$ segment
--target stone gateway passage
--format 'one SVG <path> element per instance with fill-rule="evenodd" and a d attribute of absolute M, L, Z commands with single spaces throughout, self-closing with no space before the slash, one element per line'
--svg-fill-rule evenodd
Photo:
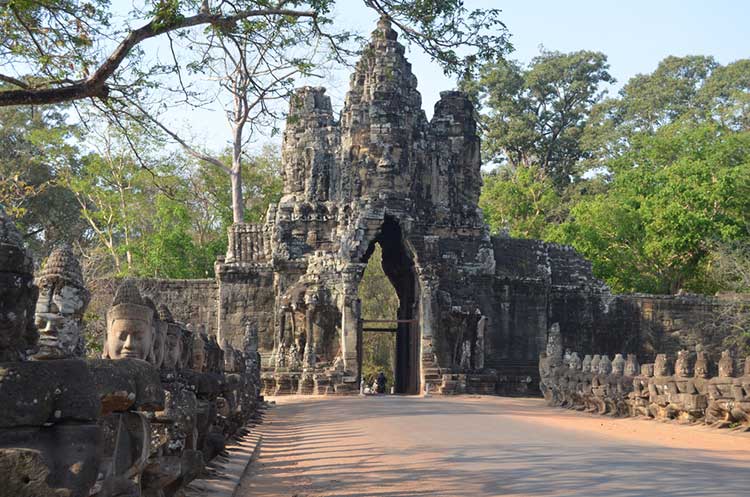
<path fill-rule="evenodd" d="M 453 91 L 443 92 L 430 121 L 426 119 L 416 81 L 396 33 L 385 19 L 380 21 L 351 78 L 350 86 L 340 118 L 336 119 L 324 88 L 300 88 L 292 98 L 283 139 L 282 160 L 284 191 L 279 203 L 270 207 L 264 225 L 240 224 L 231 227 L 228 255 L 217 263 L 218 296 L 217 333 L 235 342 L 249 322 L 259 328 L 264 394 L 349 394 L 360 390 L 361 306 L 357 291 L 374 244 L 379 243 L 384 253 L 383 268 L 399 295 L 396 391 L 405 393 L 434 392 L 522 393 L 536 390 L 536 358 L 545 345 L 548 323 L 560 322 L 571 341 L 608 348 L 624 341 L 621 334 L 604 331 L 605 304 L 612 299 L 604 285 L 591 276 L 590 265 L 568 248 L 530 240 L 491 237 L 478 205 L 481 182 L 480 142 L 472 104 L 465 94 Z"/>

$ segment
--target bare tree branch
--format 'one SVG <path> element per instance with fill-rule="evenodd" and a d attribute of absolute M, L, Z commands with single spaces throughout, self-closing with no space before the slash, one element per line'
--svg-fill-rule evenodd
<path fill-rule="evenodd" d="M 203 25 L 209 25 L 227 28 L 232 26 L 239 21 L 253 17 L 270 16 L 307 17 L 314 19 L 318 13 L 314 11 L 302 11 L 280 8 L 265 8 L 240 11 L 230 15 L 203 12 L 189 17 L 179 17 L 167 22 L 160 19 L 154 19 L 140 28 L 130 31 L 115 49 L 92 75 L 83 80 L 55 87 L 34 88 L 0 91 L 0 106 L 51 104 L 88 98 L 106 99 L 111 91 L 107 83 L 134 47 L 146 40 L 173 31 Z"/>

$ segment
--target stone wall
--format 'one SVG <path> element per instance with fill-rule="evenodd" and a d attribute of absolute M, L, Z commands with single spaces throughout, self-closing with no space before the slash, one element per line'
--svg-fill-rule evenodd
<path fill-rule="evenodd" d="M 616 296 L 610 304 L 606 323 L 619 334 L 628 338 L 628 342 L 622 351 L 638 353 L 646 361 L 652 361 L 657 353 L 676 354 L 677 350 L 686 349 L 693 350 L 697 344 L 702 345 L 710 360 L 715 364 L 719 359 L 722 351 L 727 345 L 726 340 L 731 334 L 733 330 L 718 323 L 721 317 L 730 313 L 739 305 L 750 306 L 750 296 L 711 296 L 690 294 L 680 295 L 662 295 L 633 294 Z"/>
<path fill-rule="evenodd" d="M 204 325 L 208 334 L 216 336 L 218 329 L 218 285 L 215 280 L 207 279 L 183 280 L 143 278 L 135 280 L 141 292 L 152 297 L 154 301 L 166 304 L 170 309 L 175 320 L 193 326 Z M 103 339 L 106 328 L 105 314 L 113 299 L 115 291 L 121 281 L 120 279 L 101 279 L 87 283 L 91 294 L 91 299 L 86 316 L 86 333 L 89 340 L 89 355 L 95 355 L 100 349 L 99 345 Z M 231 344 L 236 347 L 241 347 L 241 341 Z"/>

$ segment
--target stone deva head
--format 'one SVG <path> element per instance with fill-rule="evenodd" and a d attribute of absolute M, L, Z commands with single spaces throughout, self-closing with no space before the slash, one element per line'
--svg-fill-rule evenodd
<path fill-rule="evenodd" d="M 626 362 L 622 355 L 622 354 L 617 353 L 612 362 L 612 373 L 616 375 L 620 376 L 624 375 L 625 371 Z"/>
<path fill-rule="evenodd" d="M 604 375 L 608 375 L 612 373 L 612 363 L 607 355 L 602 355 L 599 362 L 598 368 L 599 374 Z"/>
<path fill-rule="evenodd" d="M 591 368 L 592 358 L 590 354 L 586 354 L 582 362 L 582 364 L 581 368 L 583 372 L 591 372 Z"/>
<path fill-rule="evenodd" d="M 666 354 L 657 354 L 654 364 L 654 377 L 663 377 L 670 376 L 671 374 L 669 361 Z"/>
<path fill-rule="evenodd" d="M 37 347 L 38 335 L 34 321 L 34 307 L 38 295 L 38 291 L 33 279 L 33 265 L 32 260 L 23 243 L 23 239 L 13 222 L 0 206 L 0 362 L 24 360 L 28 352 Z"/>
<path fill-rule="evenodd" d="M 224 358 L 224 354 L 215 336 L 210 334 L 206 350 L 207 366 L 206 370 L 211 372 L 218 373 L 223 372 Z M 205 326 L 201 328 L 205 331 Z"/>
<path fill-rule="evenodd" d="M 154 310 L 144 304 L 137 286 L 132 280 L 124 280 L 116 291 L 112 306 L 107 312 L 107 336 L 103 356 L 111 359 L 134 358 L 147 360 L 152 352 L 154 335 L 152 326 L 154 314 Z"/>
<path fill-rule="evenodd" d="M 546 352 L 549 360 L 552 365 L 558 365 L 562 362 L 563 352 L 562 340 L 559 323 L 553 323 L 550 328 L 547 337 Z"/>
<path fill-rule="evenodd" d="M 734 377 L 734 363 L 733 359 L 729 350 L 723 350 L 722 354 L 718 364 L 719 372 L 719 377 Z"/>
<path fill-rule="evenodd" d="M 245 331 L 243 339 L 243 352 L 245 356 L 253 355 L 257 353 L 258 347 L 258 330 L 257 326 L 253 323 L 247 323 L 245 326 Z"/>
<path fill-rule="evenodd" d="M 702 349 L 697 347 L 696 350 L 696 360 L 694 366 L 694 377 L 699 378 L 708 378 L 710 370 L 710 363 L 707 355 Z"/>
<path fill-rule="evenodd" d="M 592 356 L 590 367 L 591 365 L 591 372 L 595 374 L 599 373 L 599 364 L 601 360 L 601 355 L 597 354 L 596 354 Z"/>
<path fill-rule="evenodd" d="M 230 373 L 234 373 L 237 372 L 236 356 L 234 348 L 231 345 L 228 340 L 222 338 L 221 348 L 223 351 L 224 362 L 223 363 L 223 371 Z"/>
<path fill-rule="evenodd" d="M 577 370 L 581 370 L 582 364 L 581 360 L 577 353 L 578 352 L 573 352 L 570 354 L 569 365 L 570 369 Z"/>
<path fill-rule="evenodd" d="M 32 357 L 37 360 L 60 359 L 75 357 L 82 357 L 86 354 L 83 332 L 83 315 L 91 297 L 85 287 L 79 262 L 69 245 L 66 244 L 52 251 L 36 280 L 39 291 L 35 312 L 35 321 L 40 334 L 39 349 Z"/>
<path fill-rule="evenodd" d="M 686 377 L 690 376 L 690 356 L 688 350 L 679 350 L 677 356 L 675 363 L 675 369 L 674 374 L 678 377 Z"/>
<path fill-rule="evenodd" d="M 641 365 L 641 376 L 649 378 L 654 376 L 654 364 L 652 363 L 647 363 L 649 364 L 645 364 Z"/>
<path fill-rule="evenodd" d="M 164 359 L 166 338 L 166 323 L 161 321 L 158 308 L 150 296 L 143 296 L 143 301 L 145 305 L 152 309 L 153 313 L 152 325 L 153 333 L 153 338 L 152 351 L 147 360 L 157 368 L 161 368 Z"/>
<path fill-rule="evenodd" d="M 166 327 L 164 351 L 164 357 L 162 363 L 161 368 L 167 370 L 182 369 L 182 331 L 179 324 L 175 323 L 171 312 L 167 306 L 163 303 L 158 306 L 160 320 Z"/>
<path fill-rule="evenodd" d="M 197 372 L 201 372 L 206 371 L 207 363 L 206 351 L 208 342 L 208 337 L 200 333 L 195 333 L 193 338 L 192 351 L 190 363 L 190 369 L 191 369 Z"/>
<path fill-rule="evenodd" d="M 625 366 L 624 373 L 627 376 L 633 377 L 638 375 L 641 368 L 638 360 L 636 354 L 628 354 L 627 357 Z"/>
<path fill-rule="evenodd" d="M 190 369 L 192 361 L 192 354 L 194 338 L 194 333 L 190 324 L 185 325 L 179 324 L 180 328 L 182 344 L 181 353 L 181 367 Z"/>

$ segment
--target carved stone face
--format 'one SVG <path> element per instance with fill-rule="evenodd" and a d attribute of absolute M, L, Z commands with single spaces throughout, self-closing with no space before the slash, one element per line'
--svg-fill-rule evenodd
<path fill-rule="evenodd" d="M 25 352 L 35 346 L 38 337 L 33 318 L 34 303 L 37 297 L 37 288 L 33 283 L 31 275 L 22 275 L 14 273 L 6 273 L 0 272 L 0 361 L 16 361 L 25 355 Z"/>
<path fill-rule="evenodd" d="M 151 324 L 148 320 L 129 317 L 124 317 L 113 320 L 110 324 L 107 335 L 107 351 L 109 358 L 113 359 L 132 358 L 146 360 L 151 352 L 153 344 L 153 328 Z"/>
<path fill-rule="evenodd" d="M 157 368 L 161 368 L 166 354 L 166 343 L 168 323 L 161 321 L 156 321 L 154 328 L 154 337 L 152 359 L 152 363 Z"/>
<path fill-rule="evenodd" d="M 612 373 L 616 375 L 622 376 L 624 374 L 625 366 L 625 361 L 622 354 L 617 354 L 612 362 Z"/>
<path fill-rule="evenodd" d="M 41 286 L 35 310 L 35 322 L 40 333 L 39 350 L 34 356 L 35 359 L 58 359 L 83 356 L 82 317 L 88 301 L 88 294 L 85 290 L 72 285 L 64 284 L 49 284 Z"/>
<path fill-rule="evenodd" d="M 599 354 L 595 354 L 592 358 L 591 363 L 591 370 L 594 374 L 599 372 L 599 364 L 601 360 L 601 356 Z"/>
<path fill-rule="evenodd" d="M 606 355 L 602 355 L 600 360 L 598 370 L 599 370 L 599 374 L 603 375 L 607 375 L 612 373 L 612 363 Z"/>
<path fill-rule="evenodd" d="M 690 373 L 689 366 L 689 358 L 688 351 L 684 350 L 679 350 L 677 359 L 675 362 L 675 376 L 680 377 L 688 377 Z"/>
<path fill-rule="evenodd" d="M 167 323 L 167 331 L 166 335 L 164 359 L 162 363 L 162 369 L 169 370 L 179 369 L 182 363 L 182 334 L 179 325 L 172 323 Z"/>
<path fill-rule="evenodd" d="M 733 377 L 734 373 L 734 362 L 728 350 L 722 351 L 722 355 L 718 365 L 719 367 L 719 377 Z"/>
<path fill-rule="evenodd" d="M 669 363 L 666 354 L 657 354 L 654 365 L 654 377 L 663 377 L 670 376 Z"/>
<path fill-rule="evenodd" d="M 694 368 L 694 377 L 699 378 L 707 378 L 709 374 L 709 366 L 708 359 L 705 352 L 699 352 L 698 351 Z"/>
<path fill-rule="evenodd" d="M 578 352 L 572 352 L 570 356 L 569 363 L 570 369 L 576 370 L 580 370 L 581 368 L 581 360 L 577 353 Z"/>
<path fill-rule="evenodd" d="M 182 366 L 182 368 L 189 368 L 191 363 L 192 358 L 193 342 L 193 332 L 185 326 L 184 328 L 180 326 L 181 338 L 182 345 L 181 350 L 181 359 L 180 363 Z"/>
<path fill-rule="evenodd" d="M 198 372 L 203 372 L 206 368 L 206 348 L 205 343 L 206 343 L 200 334 L 197 334 L 195 339 L 193 343 L 191 361 L 191 369 Z"/>
<path fill-rule="evenodd" d="M 591 372 L 591 367 L 592 359 L 591 355 L 587 354 L 584 358 L 582 362 L 582 368 L 581 368 L 583 372 Z"/>
<path fill-rule="evenodd" d="M 654 375 L 654 364 L 644 364 L 642 365 L 641 366 L 641 376 L 648 377 L 653 377 Z"/>
<path fill-rule="evenodd" d="M 224 339 L 222 342 L 222 348 L 224 352 L 223 356 L 224 358 L 223 370 L 226 372 L 236 372 L 236 357 L 235 352 L 232 346 Z"/>
<path fill-rule="evenodd" d="M 637 358 L 635 354 L 628 354 L 627 359 L 625 364 L 624 373 L 627 376 L 634 376 L 638 375 L 640 368 Z"/>

